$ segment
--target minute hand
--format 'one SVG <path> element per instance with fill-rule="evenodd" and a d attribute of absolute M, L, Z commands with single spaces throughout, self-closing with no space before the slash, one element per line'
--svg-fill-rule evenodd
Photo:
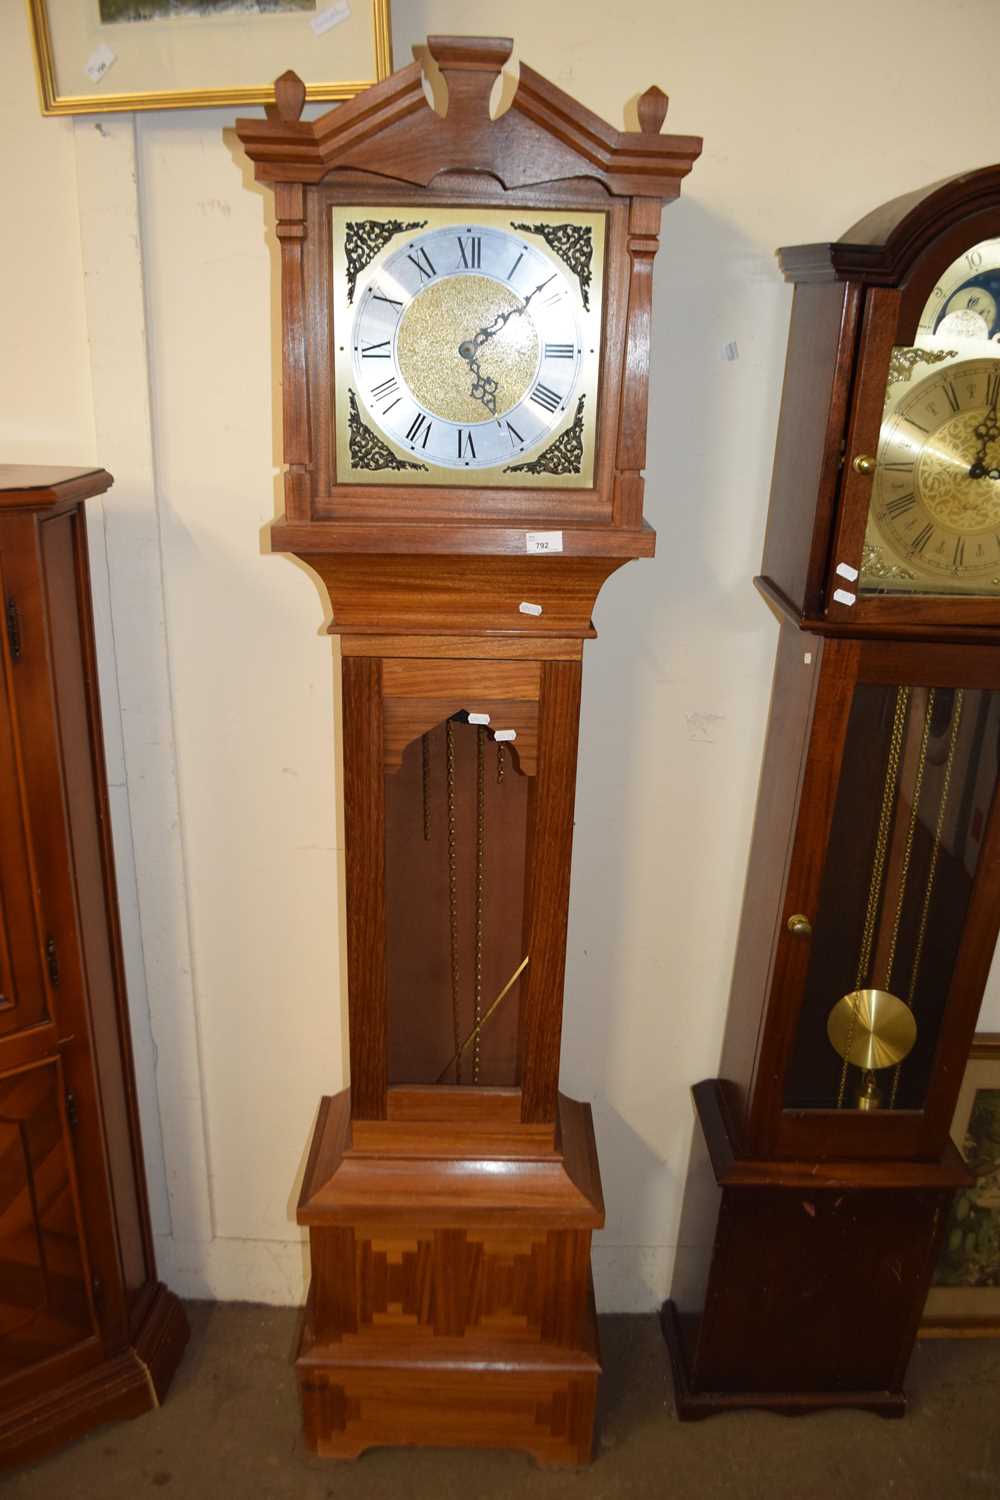
<path fill-rule="evenodd" d="M 472 339 L 463 342 L 459 347 L 459 353 L 465 359 L 471 362 L 483 344 L 498 334 L 510 319 L 516 315 L 522 315 L 526 310 L 531 300 L 555 278 L 554 274 L 533 289 L 524 299 L 521 305 L 497 314 L 491 323 L 479 329 Z"/>

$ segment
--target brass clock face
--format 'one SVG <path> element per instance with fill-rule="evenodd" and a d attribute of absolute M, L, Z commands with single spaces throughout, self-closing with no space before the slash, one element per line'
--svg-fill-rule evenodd
<path fill-rule="evenodd" d="M 864 591 L 1000 594 L 1000 240 L 987 240 L 962 253 L 939 278 L 922 309 L 914 346 L 894 348 L 891 360 L 860 583 Z"/>
<path fill-rule="evenodd" d="M 601 324 L 604 222 L 600 214 L 439 210 L 337 209 L 333 218 L 338 482 L 479 486 L 590 486 L 593 474 Z"/>
<path fill-rule="evenodd" d="M 1000 422 L 997 409 L 1000 392 L 1000 359 L 983 359 L 951 363 L 935 368 L 894 403 L 883 423 L 872 497 L 872 516 L 883 539 L 915 579 L 947 585 L 957 583 L 1000 588 Z"/>

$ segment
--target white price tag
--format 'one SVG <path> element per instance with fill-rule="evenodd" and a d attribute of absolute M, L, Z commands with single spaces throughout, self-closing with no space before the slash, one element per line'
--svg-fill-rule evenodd
<path fill-rule="evenodd" d="M 468 723 L 476 725 L 489 725 L 491 715 L 484 713 L 476 713 L 470 712 L 468 715 Z"/>
<path fill-rule="evenodd" d="M 318 36 L 323 34 L 336 25 L 348 20 L 351 13 L 349 0 L 336 0 L 336 3 L 317 12 L 310 20 L 310 26 L 314 34 Z"/>
<path fill-rule="evenodd" d="M 516 740 L 516 730 L 512 729 L 499 729 L 494 732 L 493 737 L 496 742 L 506 742 Z"/>
<path fill-rule="evenodd" d="M 96 83 L 100 81 L 116 60 L 116 53 L 105 43 L 101 43 L 90 56 L 84 66 L 84 71 L 92 82 Z"/>
<path fill-rule="evenodd" d="M 542 605 L 529 602 L 520 602 L 517 609 L 523 614 L 538 616 L 542 614 L 543 610 Z"/>
<path fill-rule="evenodd" d="M 841 562 L 837 565 L 836 570 L 837 575 L 845 579 L 849 582 L 853 583 L 858 579 L 859 575 L 858 569 L 849 564 Z"/>
<path fill-rule="evenodd" d="M 546 532 L 525 533 L 526 553 L 561 553 L 563 549 L 563 531 L 550 531 Z"/>
<path fill-rule="evenodd" d="M 856 603 L 856 595 L 852 592 L 839 588 L 833 591 L 833 600 L 841 604 L 852 606 Z"/>

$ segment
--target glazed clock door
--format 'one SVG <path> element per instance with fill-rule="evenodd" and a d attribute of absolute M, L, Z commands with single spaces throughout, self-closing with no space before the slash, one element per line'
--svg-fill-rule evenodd
<path fill-rule="evenodd" d="M 860 622 L 876 617 L 905 622 L 917 619 L 994 622 L 1000 592 L 1000 237 L 978 238 L 939 269 L 920 264 L 903 289 L 871 288 L 867 294 L 857 389 L 845 450 L 841 515 L 827 587 L 827 612 L 831 618 Z"/>
<path fill-rule="evenodd" d="M 975 1025 L 975 1012 L 1000 924 L 1000 818 L 993 816 L 1000 776 L 1000 666 L 992 649 L 965 648 L 959 661 L 952 647 L 833 641 L 825 644 L 779 947 L 775 993 L 790 993 L 783 1072 L 773 1120 L 778 1154 L 795 1154 L 823 1136 L 826 1154 L 901 1155 L 941 1149 L 961 1071 L 958 1061 Z"/>

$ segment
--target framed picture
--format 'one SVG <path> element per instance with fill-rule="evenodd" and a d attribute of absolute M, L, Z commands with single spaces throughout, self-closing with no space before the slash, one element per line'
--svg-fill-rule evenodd
<path fill-rule="evenodd" d="M 390 0 L 28 0 L 42 110 L 47 115 L 260 104 L 273 101 L 273 79 L 290 67 L 305 81 L 308 100 L 347 99 L 391 72 Z"/>
<path fill-rule="evenodd" d="M 920 1330 L 924 1337 L 1000 1337 L 1000 1034 L 978 1034 L 969 1058 L 952 1126 L 952 1136 L 975 1176 L 974 1184 L 956 1194 Z"/>

